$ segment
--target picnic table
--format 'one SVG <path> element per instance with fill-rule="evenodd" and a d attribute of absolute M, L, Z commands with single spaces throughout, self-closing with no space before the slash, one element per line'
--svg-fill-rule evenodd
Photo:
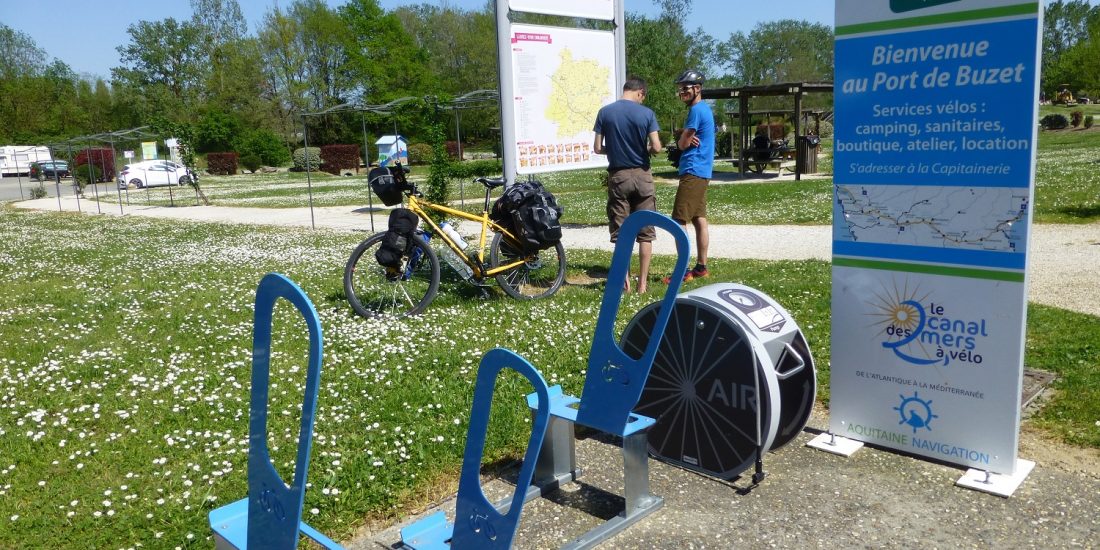
<path fill-rule="evenodd" d="M 746 148 L 742 150 L 738 158 L 734 161 L 742 171 L 746 169 L 761 174 L 768 165 L 775 165 L 781 174 L 785 163 L 790 161 L 795 149 L 788 146 L 784 140 L 780 146 L 773 145 L 766 148 L 756 147 Z"/>

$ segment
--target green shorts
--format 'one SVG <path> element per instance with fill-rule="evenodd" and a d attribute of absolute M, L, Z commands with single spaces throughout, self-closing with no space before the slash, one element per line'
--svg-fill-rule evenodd
<path fill-rule="evenodd" d="M 706 194 L 709 180 L 689 174 L 680 175 L 679 186 L 676 193 L 671 217 L 681 225 L 685 225 L 695 218 L 706 218 Z"/>

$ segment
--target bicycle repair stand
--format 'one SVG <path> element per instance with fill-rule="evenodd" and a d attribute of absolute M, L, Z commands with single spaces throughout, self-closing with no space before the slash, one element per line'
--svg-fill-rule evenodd
<path fill-rule="evenodd" d="M 524 502 L 548 494 L 581 475 L 576 465 L 574 425 L 579 424 L 623 439 L 625 511 L 562 547 L 570 549 L 591 548 L 662 507 L 663 499 L 649 492 L 647 431 L 655 420 L 631 412 L 641 395 L 687 268 L 689 247 L 686 232 L 670 218 L 654 211 L 638 211 L 627 218 L 619 232 L 590 354 L 582 398 L 564 395 L 560 386 L 546 388 L 535 382 L 543 379 L 517 368 L 537 389 L 526 398 L 535 418 L 525 457 L 512 498 L 489 506 L 481 489 L 479 475 L 492 392 L 483 390 L 483 369 L 494 378 L 500 369 L 492 365 L 507 353 L 516 367 L 529 363 L 508 350 L 491 350 L 484 358 L 479 372 L 456 504 L 456 522 L 450 525 L 441 511 L 401 529 L 401 545 L 418 550 L 510 548 Z M 676 242 L 678 257 L 645 352 L 639 359 L 630 358 L 616 343 L 613 330 L 637 234 L 646 226 L 660 227 L 671 233 Z"/>
<path fill-rule="evenodd" d="M 342 547 L 301 520 L 322 362 L 322 334 L 318 315 L 313 305 L 300 287 L 281 274 L 269 273 L 261 281 L 257 289 L 255 302 L 249 425 L 249 443 L 247 463 L 248 496 L 208 512 L 208 519 L 218 550 L 255 548 L 264 549 L 296 549 L 302 533 L 324 548 L 337 550 Z M 273 310 L 279 297 L 288 300 L 305 319 L 309 334 L 309 350 L 306 380 L 293 482 L 288 486 L 273 467 L 268 448 L 267 422 Z"/>

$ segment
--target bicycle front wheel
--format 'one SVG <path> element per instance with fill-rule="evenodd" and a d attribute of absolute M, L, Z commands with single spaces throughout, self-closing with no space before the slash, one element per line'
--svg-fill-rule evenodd
<path fill-rule="evenodd" d="M 560 241 L 550 248 L 526 254 L 504 241 L 504 235 L 498 232 L 492 241 L 490 253 L 490 266 L 494 268 L 523 260 L 523 264 L 495 276 L 496 281 L 506 293 L 514 298 L 527 300 L 547 297 L 555 293 L 562 285 L 565 275 L 566 261 L 564 248 Z"/>
<path fill-rule="evenodd" d="M 400 267 L 396 269 L 388 268 L 378 264 L 375 258 L 375 253 L 381 245 L 384 233 L 378 233 L 364 240 L 353 252 L 347 263 L 344 273 L 344 290 L 350 304 L 357 314 L 367 318 L 389 315 L 400 317 L 419 314 L 428 306 L 437 294 L 440 278 L 439 266 L 436 255 L 419 234 L 413 237 L 414 243 L 407 254 L 402 257 Z"/>

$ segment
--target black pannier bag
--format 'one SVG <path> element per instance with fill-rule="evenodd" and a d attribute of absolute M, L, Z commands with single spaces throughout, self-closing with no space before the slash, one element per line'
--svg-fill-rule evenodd
<path fill-rule="evenodd" d="M 375 167 L 368 174 L 368 181 L 370 186 L 373 191 L 382 201 L 387 206 L 393 206 L 402 203 L 402 191 L 401 186 L 387 167 Z"/>
<path fill-rule="evenodd" d="M 516 228 L 516 236 L 528 251 L 547 249 L 554 246 L 561 240 L 562 234 L 560 219 L 563 209 L 557 204 L 556 199 L 551 193 L 544 191 L 534 195 L 512 212 L 513 224 Z"/>
<path fill-rule="evenodd" d="M 419 221 L 415 213 L 408 209 L 399 208 L 392 211 L 389 217 L 389 228 L 383 237 L 380 247 L 375 253 L 376 260 L 381 266 L 396 269 L 401 268 L 401 259 L 409 251 Z"/>
<path fill-rule="evenodd" d="M 489 217 L 505 227 L 516 236 L 528 251 L 546 249 L 555 245 L 561 240 L 561 229 L 560 220 L 563 210 L 558 204 L 555 197 L 537 181 L 515 183 L 495 202 Z"/>

